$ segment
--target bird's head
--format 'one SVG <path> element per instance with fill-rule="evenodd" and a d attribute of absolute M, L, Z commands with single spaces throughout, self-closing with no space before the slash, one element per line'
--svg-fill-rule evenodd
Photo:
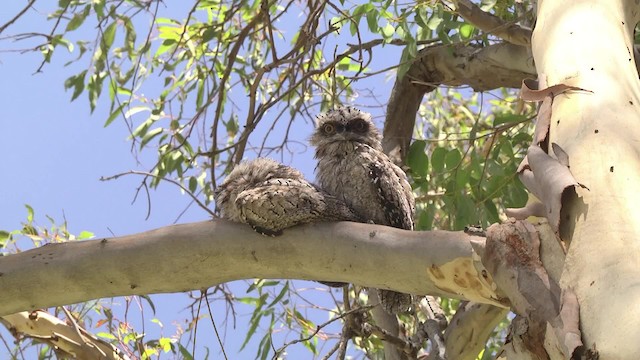
<path fill-rule="evenodd" d="M 343 142 L 362 143 L 377 149 L 381 149 L 381 135 L 372 120 L 370 114 L 362 111 L 353 107 L 341 107 L 319 115 L 316 120 L 317 126 L 310 140 L 311 144 L 319 148 L 331 144 L 339 144 Z"/>

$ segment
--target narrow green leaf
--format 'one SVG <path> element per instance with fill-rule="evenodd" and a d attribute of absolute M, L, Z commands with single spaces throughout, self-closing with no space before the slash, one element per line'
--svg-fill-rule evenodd
<path fill-rule="evenodd" d="M 10 241 L 11 235 L 9 232 L 2 230 L 0 230 L 0 246 L 5 246 L 6 242 Z"/>
<path fill-rule="evenodd" d="M 460 195 L 456 197 L 455 226 L 453 230 L 462 230 L 466 226 L 473 224 L 477 224 L 478 220 L 478 212 L 474 203 L 468 196 L 464 195 Z"/>
<path fill-rule="evenodd" d="M 407 158 L 407 162 L 410 167 L 412 172 L 415 176 L 426 177 L 428 173 L 429 158 L 425 152 L 426 141 L 422 140 L 417 140 L 412 143 L 409 149 Z"/>
<path fill-rule="evenodd" d="M 404 48 L 401 57 L 400 61 L 400 65 L 397 70 L 398 78 L 403 78 L 411 66 L 412 65 L 412 61 L 415 57 L 415 54 L 411 56 L 411 53 L 416 51 L 414 45 L 415 47 L 415 41 L 412 48 L 411 44 L 407 44 Z"/>
<path fill-rule="evenodd" d="M 115 119 L 117 117 L 122 114 L 122 112 L 125 106 L 128 106 L 129 102 L 128 101 L 124 101 L 110 114 L 105 123 L 102 127 L 106 127 L 110 125 Z"/>
<path fill-rule="evenodd" d="M 140 144 L 140 148 L 142 148 L 150 141 L 164 130 L 162 127 L 158 127 L 146 133 L 143 137 Z"/>
<path fill-rule="evenodd" d="M 496 126 L 506 123 L 515 123 L 524 121 L 528 119 L 528 117 L 524 115 L 519 114 L 507 113 L 496 113 L 494 114 L 494 118 L 493 125 Z"/>
<path fill-rule="evenodd" d="M 84 70 L 79 74 L 68 78 L 64 83 L 65 89 L 74 88 L 74 91 L 72 95 L 71 101 L 74 101 L 83 91 L 85 87 L 85 78 L 88 70 Z"/>
<path fill-rule="evenodd" d="M 145 106 L 135 106 L 126 111 L 124 115 L 127 118 L 129 118 L 135 114 L 136 114 L 143 111 L 151 111 L 151 109 L 149 107 Z"/>
<path fill-rule="evenodd" d="M 194 360 L 193 356 L 182 344 L 178 343 L 178 348 L 183 359 L 186 360 Z"/>
<path fill-rule="evenodd" d="M 105 332 L 99 332 L 95 334 L 97 335 L 96 336 L 107 339 L 112 340 L 117 340 L 117 339 L 113 334 Z"/>
<path fill-rule="evenodd" d="M 276 304 L 288 293 L 289 287 L 289 282 L 287 281 L 285 285 L 280 292 L 276 297 L 267 307 L 271 307 Z"/>
<path fill-rule="evenodd" d="M 451 170 L 457 167 L 460 163 L 462 159 L 462 155 L 460 151 L 457 149 L 452 149 L 446 154 L 445 161 L 446 169 Z"/>
<path fill-rule="evenodd" d="M 216 29 L 217 28 L 211 27 L 203 31 L 201 39 L 200 38 L 201 43 L 206 43 L 212 40 L 218 33 Z"/>
<path fill-rule="evenodd" d="M 170 338 L 162 337 L 158 340 L 159 345 L 162 349 L 164 353 L 169 353 L 167 352 L 171 351 L 172 345 L 172 341 Z"/>
<path fill-rule="evenodd" d="M 475 26 L 465 23 L 460 26 L 459 31 L 462 39 L 468 39 L 472 37 L 475 29 Z"/>
<path fill-rule="evenodd" d="M 240 298 L 235 298 L 235 300 L 241 303 L 252 305 L 250 304 L 256 304 L 259 302 L 259 298 L 251 297 L 238 297 Z"/>
<path fill-rule="evenodd" d="M 431 230 L 433 226 L 433 222 L 435 215 L 435 206 L 428 206 L 425 210 L 420 212 L 418 216 L 417 226 L 417 230 Z"/>
<path fill-rule="evenodd" d="M 202 105 L 204 97 L 204 81 L 200 79 L 196 82 L 198 83 L 197 88 L 196 105 L 196 109 L 200 109 Z"/>
<path fill-rule="evenodd" d="M 116 23 L 115 21 L 110 24 L 106 28 L 103 33 L 102 41 L 104 45 L 104 52 L 108 51 L 111 47 L 115 39 L 117 21 Z"/>
<path fill-rule="evenodd" d="M 267 332 L 263 337 L 258 347 L 258 353 L 257 355 L 259 356 L 260 360 L 266 360 L 269 355 L 270 352 L 272 347 L 272 334 Z"/>
<path fill-rule="evenodd" d="M 193 176 L 192 175 L 189 179 L 189 183 L 188 186 L 189 190 L 191 193 L 195 193 L 197 189 L 198 184 L 197 182 L 197 178 Z"/>
<path fill-rule="evenodd" d="M 258 313 L 261 314 L 252 319 L 250 323 L 250 327 L 248 330 L 244 340 L 239 350 L 243 350 L 246 345 L 253 335 L 254 335 L 258 325 L 259 325 L 261 317 L 262 317 L 261 312 Z"/>
<path fill-rule="evenodd" d="M 94 233 L 87 231 L 82 231 L 77 237 L 78 240 L 81 240 L 90 239 L 94 237 Z"/>
<path fill-rule="evenodd" d="M 104 17 L 104 12 L 105 0 L 93 0 L 94 11 L 95 11 L 98 20 L 102 20 Z"/>
<path fill-rule="evenodd" d="M 378 22 L 379 16 L 378 12 L 375 8 L 367 12 L 366 15 L 367 22 L 369 29 L 372 33 L 377 33 L 379 28 Z"/>
<path fill-rule="evenodd" d="M 28 223 L 32 223 L 34 219 L 34 211 L 32 207 L 30 205 L 26 204 L 25 205 L 26 209 L 27 208 L 28 215 L 27 213 L 27 221 Z"/>
<path fill-rule="evenodd" d="M 81 12 L 76 12 L 68 23 L 66 28 L 66 32 L 69 32 L 74 30 L 81 26 L 89 14 L 91 9 L 91 5 L 86 5 L 83 11 Z"/>
<path fill-rule="evenodd" d="M 386 42 L 389 42 L 393 37 L 395 33 L 395 28 L 389 23 L 388 22 L 385 26 L 380 29 L 381 31 L 381 33 Z"/>
<path fill-rule="evenodd" d="M 446 149 L 441 147 L 437 147 L 433 152 L 431 155 L 431 163 L 433 168 L 436 173 L 441 173 L 444 169 L 444 160 L 447 153 Z"/>
<path fill-rule="evenodd" d="M 443 22 L 444 21 L 440 13 L 436 12 L 433 12 L 431 16 L 428 20 L 426 25 L 428 29 L 432 30 L 436 30 Z"/>

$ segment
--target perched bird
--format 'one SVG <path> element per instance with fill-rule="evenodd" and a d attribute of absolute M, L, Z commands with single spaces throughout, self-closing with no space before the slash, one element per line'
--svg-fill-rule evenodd
<path fill-rule="evenodd" d="M 347 221 L 362 222 L 362 219 L 343 202 L 323 191 L 317 186 L 306 181 L 301 173 L 297 170 L 268 158 L 259 158 L 252 161 L 245 161 L 236 166 L 216 190 L 214 195 L 217 206 L 221 211 L 222 217 L 231 221 L 249 224 L 256 231 L 264 235 L 276 236 L 282 234 L 282 229 L 305 223 L 331 221 Z M 343 287 L 346 283 L 319 281 L 323 284 L 333 287 Z"/>
<path fill-rule="evenodd" d="M 245 161 L 236 166 L 216 190 L 214 195 L 217 206 L 221 211 L 222 217 L 232 221 L 249 224 L 259 233 L 273 236 L 281 234 L 283 229 L 300 224 L 312 222 L 335 221 L 363 221 L 345 203 L 323 191 L 317 186 L 306 181 L 301 173 L 297 170 L 268 158 L 259 158 L 252 161 Z"/>
<path fill-rule="evenodd" d="M 414 229 L 415 200 L 411 187 L 403 170 L 394 164 L 382 150 L 381 136 L 369 114 L 352 107 L 343 107 L 318 115 L 317 120 L 317 127 L 311 138 L 311 144 L 316 147 L 315 157 L 318 161 L 316 172 L 317 181 L 322 189 L 343 201 L 367 222 L 410 230 Z M 382 307 L 388 312 L 394 314 L 408 310 L 412 303 L 411 295 L 378 289 Z"/>

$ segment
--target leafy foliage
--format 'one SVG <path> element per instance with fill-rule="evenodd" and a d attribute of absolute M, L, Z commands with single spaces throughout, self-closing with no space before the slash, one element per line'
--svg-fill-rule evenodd
<path fill-rule="evenodd" d="M 422 210 L 418 216 L 418 228 L 423 230 L 436 229 L 460 230 L 469 225 L 479 225 L 485 227 L 492 223 L 499 222 L 505 207 L 521 207 L 527 202 L 527 194 L 516 176 L 516 170 L 531 140 L 531 122 L 536 110 L 518 100 L 514 93 L 505 90 L 500 100 L 482 101 L 477 94 L 464 99 L 455 90 L 435 91 L 423 106 L 420 112 L 422 123 L 418 124 L 417 137 L 425 140 L 415 140 L 409 151 L 407 162 L 414 180 L 414 187 L 419 194 L 418 202 Z M 490 106 L 489 112 L 475 110 L 483 106 Z"/>

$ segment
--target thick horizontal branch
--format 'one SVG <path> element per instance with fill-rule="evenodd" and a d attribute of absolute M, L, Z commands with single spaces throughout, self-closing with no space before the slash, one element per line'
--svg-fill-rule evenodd
<path fill-rule="evenodd" d="M 210 287 L 227 281 L 251 278 L 278 278 L 340 281 L 416 294 L 433 294 L 504 306 L 504 301 L 496 292 L 494 284 L 472 249 L 471 243 L 481 250 L 485 239 L 458 232 L 413 232 L 383 226 L 346 222 L 305 225 L 288 229 L 280 237 L 266 237 L 253 232 L 248 226 L 219 220 L 177 225 L 123 237 L 53 244 L 0 258 L 0 316 L 23 311 L 116 296 L 179 292 Z"/>

